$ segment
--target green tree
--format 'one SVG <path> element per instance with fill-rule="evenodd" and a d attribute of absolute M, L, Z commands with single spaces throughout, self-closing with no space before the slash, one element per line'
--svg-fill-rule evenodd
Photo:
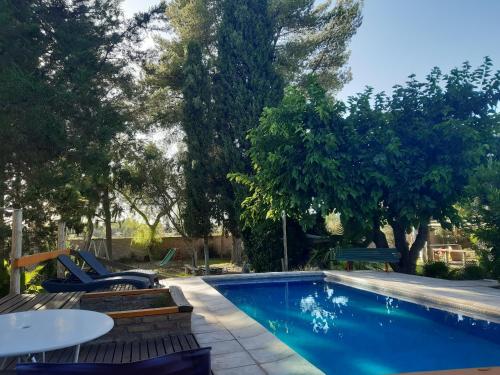
<path fill-rule="evenodd" d="M 213 126 L 210 116 L 210 102 L 211 98 L 208 72 L 202 60 L 202 53 L 200 45 L 195 42 L 191 42 L 187 45 L 186 60 L 184 67 L 183 106 L 182 129 L 185 135 L 184 142 L 186 149 L 183 166 L 184 170 L 186 195 L 186 203 L 184 207 L 184 227 L 190 237 L 203 239 L 205 266 L 206 273 L 209 273 L 209 258 L 208 239 L 211 234 L 214 201 L 213 176 L 212 166 L 213 158 L 213 143 L 214 139 Z"/>
<path fill-rule="evenodd" d="M 482 167 L 472 176 L 470 185 L 468 191 L 470 198 L 464 206 L 466 213 L 465 218 L 467 227 L 486 249 L 485 256 L 487 259 L 486 265 L 494 278 L 500 279 L 500 162 L 496 160 Z"/>
<path fill-rule="evenodd" d="M 55 93 L 48 80 L 50 69 L 39 64 L 50 45 L 50 37 L 44 34 L 40 26 L 40 19 L 46 6 L 44 2 L 19 1 L 1 0 L 0 7 L 0 136 L 4 144 L 0 151 L 0 245 L 2 252 L 6 255 L 5 242 L 10 233 L 5 221 L 4 207 L 16 205 L 18 208 L 25 189 L 25 181 L 29 181 L 38 175 L 44 164 L 60 152 L 65 139 L 58 130 L 61 120 L 54 110 L 54 103 L 51 99 Z M 29 219 L 31 215 L 27 211 L 24 216 Z"/>
<path fill-rule="evenodd" d="M 233 2 L 222 0 L 175 0 L 167 5 L 168 22 L 174 37 L 159 41 L 161 55 L 159 63 L 147 66 L 148 75 L 145 81 L 151 94 L 148 106 L 150 121 L 174 128 L 182 121 L 182 111 L 184 98 L 182 94 L 186 45 L 190 42 L 198 43 L 213 86 L 213 105 L 211 109 L 215 132 L 214 146 L 217 163 L 218 190 L 217 219 L 223 219 L 225 228 L 232 232 L 235 242 L 233 260 L 240 262 L 241 250 L 239 215 L 241 199 L 246 195 L 245 190 L 228 182 L 226 176 L 228 172 L 250 171 L 247 153 L 246 131 L 256 126 L 263 106 L 274 104 L 281 95 L 282 82 L 303 82 L 307 73 L 315 72 L 328 90 L 336 90 L 351 78 L 349 71 L 345 66 L 348 56 L 348 43 L 361 23 L 361 7 L 358 1 L 345 1 L 317 3 L 313 0 L 295 1 L 281 1 Z"/>
<path fill-rule="evenodd" d="M 437 67 L 428 75 L 425 82 L 419 83 L 412 75 L 405 86 L 396 86 L 393 95 L 381 109 L 374 108 L 375 112 L 381 112 L 387 116 L 387 135 L 393 140 L 383 152 L 373 155 L 367 164 L 371 170 L 384 171 L 385 178 L 380 203 L 384 217 L 393 230 L 395 243 L 402 255 L 401 261 L 393 268 L 403 272 L 414 273 L 417 257 L 428 237 L 428 224 L 431 218 L 439 221 L 444 228 L 461 223 L 455 204 L 463 197 L 468 180 L 478 165 L 485 162 L 488 150 L 487 146 L 498 123 L 495 110 L 500 98 L 500 73 L 493 73 L 491 60 L 487 58 L 481 66 L 474 70 L 467 62 L 444 76 Z M 417 227 L 418 233 L 413 244 L 409 245 L 406 234 Z M 374 165 L 375 159 L 380 165 Z"/>
<path fill-rule="evenodd" d="M 0 132 L 8 141 L 0 153 L 0 206 L 17 206 L 23 208 L 28 230 L 32 239 L 39 239 L 38 248 L 48 239 L 54 246 L 54 218 L 59 216 L 77 231 L 82 230 L 81 215 L 93 216 L 101 202 L 107 225 L 111 221 L 113 206 L 110 184 L 111 147 L 118 137 L 131 131 L 135 93 L 130 63 L 134 53 L 133 44 L 140 40 L 142 31 L 160 10 L 155 9 L 150 12 L 138 15 L 131 20 L 124 20 L 118 0 L 72 1 L 45 0 L 36 2 L 3 0 L 0 11 L 0 70 Z"/>
<path fill-rule="evenodd" d="M 157 233 L 164 218 L 168 216 L 177 202 L 171 188 L 176 185 L 175 167 L 172 160 L 167 159 L 161 150 L 153 144 L 149 143 L 144 145 L 139 144 L 126 151 L 120 163 L 114 170 L 115 180 L 115 188 L 126 201 L 132 210 L 141 217 L 149 229 L 149 238 L 147 248 L 151 260 L 154 256 L 153 252 L 157 242 Z"/>
<path fill-rule="evenodd" d="M 246 193 L 241 187 L 233 184 L 225 177 L 232 172 L 251 172 L 250 162 L 245 153 L 249 146 L 246 136 L 247 132 L 257 126 L 261 112 L 265 106 L 278 103 L 281 95 L 281 80 L 274 70 L 272 62 L 273 58 L 272 40 L 273 32 L 272 22 L 267 13 L 267 0 L 233 2 L 228 0 L 223 2 L 222 18 L 217 35 L 217 47 L 218 53 L 215 66 L 217 73 L 214 78 L 215 123 L 218 143 L 216 147 L 219 156 L 217 163 L 220 191 L 219 195 L 222 209 L 227 215 L 225 226 L 234 236 L 232 262 L 240 264 L 242 259 L 241 238 L 239 220 L 241 203 Z"/>
<path fill-rule="evenodd" d="M 381 224 L 389 223 L 394 233 L 395 244 L 402 256 L 401 261 L 393 266 L 396 271 L 414 273 L 417 257 L 427 238 L 428 224 L 431 218 L 439 220 L 444 227 L 461 222 L 454 205 L 464 196 L 468 180 L 478 165 L 485 162 L 489 143 L 499 122 L 495 110 L 500 97 L 500 73 L 492 73 L 490 60 L 486 58 L 484 64 L 474 70 L 467 63 L 445 75 L 435 68 L 422 84 L 412 76 L 405 86 L 396 86 L 391 98 L 378 94 L 374 99 L 370 89 L 350 100 L 348 117 L 343 116 L 344 106 L 331 100 L 316 83 L 305 92 L 297 89 L 289 89 L 281 105 L 265 111 L 258 128 L 250 132 L 251 154 L 255 177 L 236 175 L 234 178 L 250 186 L 251 195 L 245 200 L 246 215 L 257 215 L 267 209 L 268 216 L 275 217 L 283 210 L 307 225 L 308 211 L 315 210 L 324 214 L 335 210 L 340 213 L 344 224 L 352 220 L 371 230 L 366 232 L 366 240 L 372 240 L 382 247 L 387 246 L 385 235 L 380 229 Z M 418 231 L 415 241 L 410 245 L 406 235 L 414 228 Z"/>

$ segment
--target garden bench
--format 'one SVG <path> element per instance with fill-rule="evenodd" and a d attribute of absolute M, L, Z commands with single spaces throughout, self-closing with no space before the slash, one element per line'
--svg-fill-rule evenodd
<path fill-rule="evenodd" d="M 371 262 L 384 263 L 386 273 L 388 270 L 388 263 L 395 263 L 399 262 L 401 255 L 399 251 L 395 248 L 345 248 L 343 249 L 332 249 L 330 253 L 331 260 L 347 261 L 346 270 L 352 270 L 352 262 L 355 261 Z"/>

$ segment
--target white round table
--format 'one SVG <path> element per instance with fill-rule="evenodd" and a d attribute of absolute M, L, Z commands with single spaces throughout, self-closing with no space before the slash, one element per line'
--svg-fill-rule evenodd
<path fill-rule="evenodd" d="M 79 345 L 99 337 L 110 331 L 114 325 L 114 320 L 105 314 L 92 311 L 72 309 L 29 311 L 0 315 L 0 357 L 9 357 L 46 352 L 73 346 L 77 346 L 75 354 L 75 362 L 78 362 Z"/>

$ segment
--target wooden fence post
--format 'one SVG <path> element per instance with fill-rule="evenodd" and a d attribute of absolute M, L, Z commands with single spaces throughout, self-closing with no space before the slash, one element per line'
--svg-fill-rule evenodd
<path fill-rule="evenodd" d="M 64 250 L 66 247 L 66 238 L 65 234 L 66 230 L 65 222 L 59 221 L 58 226 L 57 246 L 57 250 Z M 63 265 L 59 262 L 57 262 L 57 277 L 61 279 L 65 277 L 65 271 Z"/>
<path fill-rule="evenodd" d="M 22 209 L 14 209 L 12 219 L 12 243 L 10 259 L 12 264 L 15 259 L 19 259 L 22 254 Z M 10 293 L 15 294 L 20 294 L 21 290 L 21 269 L 17 267 L 11 266 L 10 283 Z"/>

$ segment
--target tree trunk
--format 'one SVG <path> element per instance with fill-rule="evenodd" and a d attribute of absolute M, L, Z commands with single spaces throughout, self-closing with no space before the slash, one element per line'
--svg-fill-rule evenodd
<path fill-rule="evenodd" d="M 385 234 L 381 229 L 380 219 L 376 216 L 375 215 L 373 222 L 373 231 L 372 235 L 373 237 L 373 241 L 375 244 L 377 248 L 389 248 L 389 245 L 386 237 Z"/>
<path fill-rule="evenodd" d="M 155 243 L 155 238 L 158 225 L 158 224 L 156 221 L 154 224 L 150 225 L 148 225 L 149 229 L 148 249 L 148 255 L 151 262 L 153 259 L 153 250 Z"/>
<path fill-rule="evenodd" d="M 205 274 L 208 275 L 210 274 L 209 261 L 209 255 L 208 238 L 206 235 L 203 239 L 204 256 L 205 266 Z"/>
<path fill-rule="evenodd" d="M 85 236 L 84 246 L 84 250 L 89 251 L 91 244 L 94 228 L 93 218 L 91 215 L 87 215 L 87 232 Z"/>
<path fill-rule="evenodd" d="M 231 254 L 231 261 L 233 264 L 240 265 L 242 264 L 243 244 L 241 237 L 238 237 L 234 235 L 232 235 L 232 242 L 233 244 Z"/>
<path fill-rule="evenodd" d="M 406 232 L 405 227 L 395 220 L 391 225 L 394 235 L 395 245 L 401 255 L 400 261 L 396 264 L 392 264 L 393 269 L 397 272 L 406 273 L 412 273 L 411 270 L 409 252 L 409 247 L 408 243 L 406 239 Z"/>
<path fill-rule="evenodd" d="M 420 251 L 422 250 L 425 244 L 428 240 L 429 231 L 429 227 L 428 225 L 430 220 L 425 220 L 420 223 L 418 230 L 417 236 L 416 236 L 415 240 L 410 249 L 410 260 L 413 267 L 413 273 L 415 273 L 416 267 L 416 263 L 418 259 Z"/>
<path fill-rule="evenodd" d="M 107 187 L 106 187 L 103 192 L 102 198 L 102 202 L 104 214 L 105 227 L 106 239 L 106 254 L 108 259 L 112 261 L 112 230 L 111 226 L 112 222 L 112 218 L 110 205 L 109 191 Z"/>
<path fill-rule="evenodd" d="M 193 243 L 191 243 L 192 259 L 192 265 L 195 269 L 197 267 L 198 261 L 198 252 L 196 248 Z"/>
<path fill-rule="evenodd" d="M 416 274 L 416 264 L 419 254 L 427 240 L 429 231 L 428 226 L 429 220 L 423 220 L 418 229 L 418 233 L 414 242 L 410 247 L 406 238 L 406 228 L 396 221 L 390 224 L 393 230 L 396 247 L 401 252 L 401 258 L 398 264 L 393 265 L 394 271 L 411 274 Z"/>

